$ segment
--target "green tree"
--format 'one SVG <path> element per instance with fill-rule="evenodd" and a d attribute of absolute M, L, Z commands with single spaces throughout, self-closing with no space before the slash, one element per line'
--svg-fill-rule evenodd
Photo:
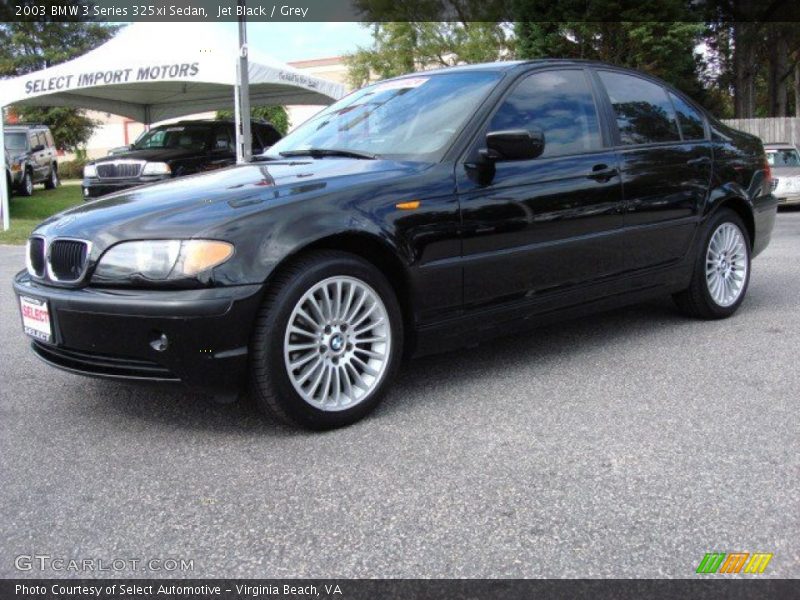
<path fill-rule="evenodd" d="M 358 87 L 376 79 L 381 79 L 419 70 L 451 66 L 458 64 L 492 61 L 512 56 L 513 41 L 509 27 L 500 22 L 479 22 L 466 20 L 445 22 L 421 21 L 391 22 L 372 22 L 368 26 L 372 28 L 373 44 L 371 48 L 361 48 L 344 58 L 348 68 L 348 80 L 351 85 Z M 372 17 L 381 17 L 379 12 Z M 465 13 L 462 18 L 469 19 Z"/>
<path fill-rule="evenodd" d="M 291 124 L 287 110 L 284 106 L 260 106 L 256 107 L 251 107 L 251 118 L 264 120 L 270 122 L 284 137 L 288 132 Z M 234 112 L 229 110 L 221 110 L 216 113 L 216 119 L 234 119 Z"/>
<path fill-rule="evenodd" d="M 86 53 L 110 39 L 120 27 L 101 23 L 61 22 L 38 22 L 0 22 L 0 77 L 14 77 L 56 65 Z M 85 112 L 80 109 L 61 107 L 21 107 L 14 107 L 14 112 L 24 121 L 45 123 L 52 129 L 57 146 L 63 150 L 75 150 L 86 143 L 96 127 L 95 122 L 85 116 Z"/>
<path fill-rule="evenodd" d="M 657 3 L 645 3 L 622 0 L 598 0 L 588 3 L 571 0 L 555 3 L 542 0 L 517 0 L 513 5 L 518 58 L 530 59 L 550 57 L 591 59 L 633 68 L 658 76 L 705 104 L 710 104 L 701 79 L 704 65 L 702 56 L 694 50 L 702 40 L 705 28 L 696 15 L 687 9 L 685 0 L 661 0 Z M 612 22 L 606 20 L 613 14 L 620 20 Z"/>

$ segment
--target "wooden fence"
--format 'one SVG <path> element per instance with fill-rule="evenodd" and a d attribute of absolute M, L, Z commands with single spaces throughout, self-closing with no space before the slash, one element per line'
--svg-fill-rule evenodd
<path fill-rule="evenodd" d="M 756 135 L 765 143 L 770 143 L 783 142 L 790 143 L 796 146 L 800 146 L 800 118 L 759 118 L 757 119 L 731 119 L 722 121 L 726 124 L 736 129 Z"/>

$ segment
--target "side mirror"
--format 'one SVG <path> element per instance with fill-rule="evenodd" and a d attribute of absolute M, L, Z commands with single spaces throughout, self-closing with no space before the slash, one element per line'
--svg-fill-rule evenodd
<path fill-rule="evenodd" d="M 44 145 L 40 144 L 33 146 L 31 150 L 32 153 L 35 153 L 43 151 L 45 149 Z"/>
<path fill-rule="evenodd" d="M 497 131 L 486 133 L 486 149 L 481 150 L 481 156 L 487 160 L 498 161 L 528 160 L 537 158 L 543 153 L 545 146 L 544 132 L 539 128 Z"/>

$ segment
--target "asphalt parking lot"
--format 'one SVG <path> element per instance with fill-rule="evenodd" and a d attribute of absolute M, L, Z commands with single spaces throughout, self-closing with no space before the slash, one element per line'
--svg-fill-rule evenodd
<path fill-rule="evenodd" d="M 28 350 L 9 281 L 23 263 L 22 247 L 0 248 L 0 577 L 93 575 L 63 571 L 17 571 L 15 557 L 36 554 L 68 559 L 192 559 L 193 572 L 147 572 L 125 568 L 115 574 L 127 576 L 272 577 L 691 577 L 705 552 L 773 552 L 765 577 L 800 577 L 800 212 L 780 212 L 771 246 L 754 263 L 748 298 L 733 320 L 696 322 L 679 316 L 668 299 L 596 316 L 458 352 L 415 361 L 405 367 L 395 388 L 374 416 L 348 429 L 322 434 L 295 432 L 267 423 L 236 405 L 218 406 L 176 389 L 89 380 L 44 367 Z"/>

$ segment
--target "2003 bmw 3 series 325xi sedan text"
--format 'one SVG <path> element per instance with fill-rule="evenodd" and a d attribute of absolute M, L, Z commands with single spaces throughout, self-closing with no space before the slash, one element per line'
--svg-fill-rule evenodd
<path fill-rule="evenodd" d="M 465 66 L 397 78 L 360 89 L 324 110 L 272 147 L 262 161 L 125 191 L 56 215 L 35 229 L 29 241 L 27 269 L 16 276 L 14 285 L 34 352 L 48 363 L 76 373 L 113 378 L 179 381 L 229 399 L 245 389 L 263 411 L 294 424 L 320 429 L 350 424 L 373 409 L 388 386 L 402 357 L 451 348 L 553 318 L 670 293 L 687 314 L 706 319 L 729 317 L 740 306 L 748 286 L 751 258 L 767 247 L 777 210 L 764 151 L 759 139 L 724 126 L 679 92 L 650 77 L 599 63 L 551 60 Z"/>

